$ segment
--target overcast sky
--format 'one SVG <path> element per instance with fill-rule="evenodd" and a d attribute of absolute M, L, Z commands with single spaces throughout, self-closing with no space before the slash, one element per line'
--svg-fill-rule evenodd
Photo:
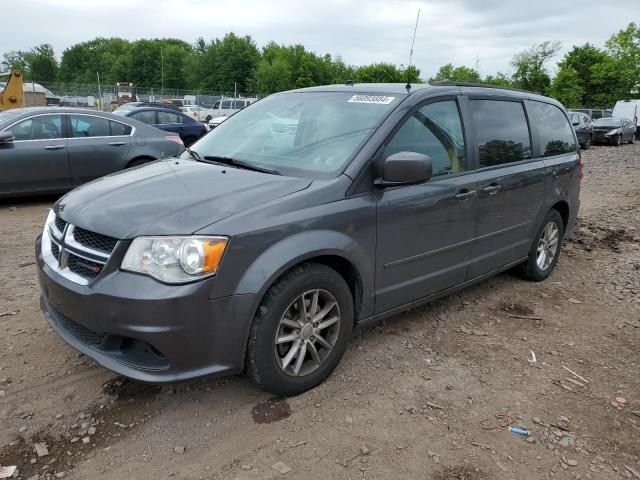
<path fill-rule="evenodd" d="M 413 60 L 426 79 L 445 63 L 474 66 L 477 60 L 482 75 L 511 71 L 510 61 L 514 54 L 544 40 L 560 40 L 563 47 L 560 56 L 574 45 L 589 42 L 600 47 L 606 39 L 632 21 L 640 24 L 640 0 L 425 0 L 421 1 L 403 0 L 61 0 L 19 0 L 11 11 L 19 14 L 19 20 L 3 22 L 0 46 L 0 55 L 11 50 L 27 49 L 39 43 L 52 43 L 58 56 L 70 45 L 100 36 L 115 36 L 132 39 L 174 36 L 192 43 L 199 35 L 209 40 L 231 31 L 241 35 L 251 35 L 260 47 L 270 40 L 286 44 L 300 43 L 312 51 L 340 55 L 346 63 L 356 65 L 377 62 L 407 64 L 416 14 L 420 7 L 421 13 Z"/>

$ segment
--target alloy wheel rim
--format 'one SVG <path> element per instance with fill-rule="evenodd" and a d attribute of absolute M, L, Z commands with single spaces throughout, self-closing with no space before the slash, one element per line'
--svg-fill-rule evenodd
<path fill-rule="evenodd" d="M 304 292 L 291 302 L 283 314 L 279 322 L 274 339 L 274 350 L 277 363 L 282 371 L 289 376 L 300 377 L 310 374 L 319 368 L 327 359 L 333 350 L 339 336 L 341 321 L 340 308 L 334 296 L 326 290 L 320 289 L 312 289 Z"/>
<path fill-rule="evenodd" d="M 544 228 L 538 244 L 536 261 L 539 268 L 544 271 L 548 269 L 554 261 L 559 245 L 559 229 L 557 224 L 553 221 L 546 224 Z"/>

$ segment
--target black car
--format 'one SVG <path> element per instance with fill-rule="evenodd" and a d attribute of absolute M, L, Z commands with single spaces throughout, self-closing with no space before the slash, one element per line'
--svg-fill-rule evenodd
<path fill-rule="evenodd" d="M 178 135 L 171 135 L 132 119 L 94 110 L 62 107 L 30 107 L 0 112 L 0 197 L 63 192 L 101 176 L 158 159 L 178 154 L 185 149 Z"/>
<path fill-rule="evenodd" d="M 208 131 L 204 124 L 183 113 L 172 108 L 137 107 L 128 109 L 117 109 L 114 114 L 135 119 L 144 123 L 166 131 L 178 134 L 187 148 L 194 143 Z"/>
<path fill-rule="evenodd" d="M 612 145 L 619 146 L 623 143 L 633 143 L 635 139 L 635 131 L 636 129 L 631 120 L 614 117 L 608 117 L 595 120 L 594 124 L 593 143 L 604 143 Z"/>
<path fill-rule="evenodd" d="M 581 148 L 586 149 L 590 148 L 593 138 L 593 121 L 587 114 L 571 111 L 568 112 L 568 116 L 576 133 Z"/>
<path fill-rule="evenodd" d="M 246 370 L 260 386 L 278 395 L 296 395 L 321 383 L 338 364 L 357 325 L 364 326 L 443 296 L 513 267 L 528 280 L 543 281 L 555 268 L 565 234 L 572 230 L 577 216 L 583 166 L 576 137 L 563 107 L 555 100 L 531 93 L 483 86 L 442 85 L 364 84 L 310 88 L 274 94 L 236 113 L 179 157 L 157 162 L 80 187 L 56 202 L 35 245 L 43 311 L 54 330 L 69 344 L 117 373 L 147 382 L 169 382 L 207 375 L 229 375 Z"/>

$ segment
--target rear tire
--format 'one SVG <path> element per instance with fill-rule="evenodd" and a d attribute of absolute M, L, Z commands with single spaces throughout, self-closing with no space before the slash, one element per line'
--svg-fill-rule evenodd
<path fill-rule="evenodd" d="M 268 290 L 255 316 L 249 338 L 247 356 L 247 373 L 260 387 L 278 396 L 288 396 L 297 395 L 322 383 L 337 366 L 346 350 L 353 330 L 354 314 L 353 298 L 350 289 L 342 276 L 332 269 L 322 264 L 308 263 L 296 267 L 286 273 Z"/>
<path fill-rule="evenodd" d="M 632 134 L 630 139 L 628 143 L 630 144 L 634 144 L 635 140 L 635 134 L 636 133 Z"/>
<path fill-rule="evenodd" d="M 526 261 L 518 267 L 517 271 L 521 277 L 531 281 L 539 282 L 545 280 L 551 273 L 554 269 L 561 251 L 561 246 L 564 235 L 564 222 L 558 210 L 552 209 L 546 216 L 536 234 L 533 241 Z"/>
<path fill-rule="evenodd" d="M 591 136 L 589 136 L 585 141 L 583 145 L 582 144 L 582 148 L 583 150 L 587 150 L 591 147 L 591 143 L 592 141 Z"/>

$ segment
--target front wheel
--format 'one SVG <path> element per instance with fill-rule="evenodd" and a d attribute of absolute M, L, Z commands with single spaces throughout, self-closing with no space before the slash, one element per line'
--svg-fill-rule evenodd
<path fill-rule="evenodd" d="M 562 240 L 564 235 L 564 223 L 562 218 L 557 210 L 553 209 L 546 215 L 535 237 L 529 252 L 527 260 L 520 266 L 519 272 L 525 279 L 538 282 L 547 278 L 553 270 L 557 262 L 560 253 Z"/>
<path fill-rule="evenodd" d="M 620 134 L 615 137 L 614 142 L 613 141 L 614 146 L 621 146 L 622 142 L 622 135 Z"/>
<path fill-rule="evenodd" d="M 346 281 L 334 270 L 322 264 L 309 263 L 296 267 L 282 276 L 269 290 L 259 308 L 251 329 L 247 354 L 247 371 L 251 378 L 262 388 L 276 395 L 283 396 L 296 395 L 316 386 L 326 379 L 339 363 L 346 349 L 352 333 L 354 318 L 353 298 Z"/>

